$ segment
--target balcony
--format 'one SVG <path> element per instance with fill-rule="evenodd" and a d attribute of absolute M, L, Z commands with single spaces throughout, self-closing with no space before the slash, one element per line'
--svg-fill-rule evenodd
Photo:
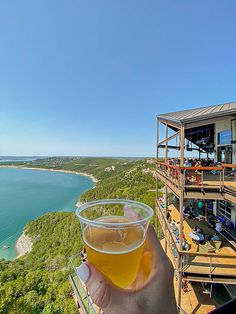
<path fill-rule="evenodd" d="M 159 200 L 156 200 L 157 217 L 164 234 L 166 243 L 166 248 L 176 269 L 181 273 L 183 277 L 192 281 L 215 283 L 221 283 L 236 284 L 236 253 L 233 247 L 227 242 L 222 242 L 221 247 L 215 249 L 214 252 L 202 252 L 199 245 L 190 238 L 189 234 L 196 224 L 202 227 L 201 223 L 205 223 L 204 229 L 209 233 L 214 233 L 214 229 L 210 230 L 207 226 L 205 222 L 191 221 L 184 218 L 183 223 L 185 238 L 190 247 L 186 250 L 180 249 L 179 241 L 166 218 L 166 211 L 160 204 Z M 173 204 L 168 207 L 172 218 L 178 223 L 180 220 L 180 214 L 176 207 Z"/>
<path fill-rule="evenodd" d="M 157 177 L 164 183 L 179 197 L 182 189 L 184 193 L 184 198 L 193 198 L 227 200 L 236 203 L 236 165 L 232 165 L 222 164 L 221 166 L 213 167 L 182 167 L 175 165 L 171 165 L 167 163 L 161 162 L 157 162 Z"/>

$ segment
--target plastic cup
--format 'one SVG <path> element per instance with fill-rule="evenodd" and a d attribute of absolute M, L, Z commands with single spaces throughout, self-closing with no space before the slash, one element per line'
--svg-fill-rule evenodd
<path fill-rule="evenodd" d="M 153 213 L 152 208 L 142 203 L 134 201 L 122 199 L 112 199 L 108 200 L 102 200 L 85 203 L 76 210 L 76 214 L 81 224 L 82 230 L 82 234 L 88 260 L 92 264 L 110 280 L 117 286 L 124 288 L 129 286 L 135 281 L 142 255 L 148 226 Z"/>

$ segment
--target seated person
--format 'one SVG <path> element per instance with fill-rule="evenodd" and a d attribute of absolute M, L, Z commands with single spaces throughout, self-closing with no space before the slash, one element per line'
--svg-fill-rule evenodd
<path fill-rule="evenodd" d="M 226 219 L 224 216 L 218 216 L 219 221 L 223 224 L 225 223 Z"/>
<path fill-rule="evenodd" d="M 183 239 L 182 245 L 182 249 L 188 251 L 190 249 L 190 245 L 189 244 L 186 240 L 187 239 Z"/>
<path fill-rule="evenodd" d="M 228 218 L 225 223 L 225 227 L 228 229 L 234 229 L 234 224 L 233 226 L 232 220 L 231 222 Z"/>
<path fill-rule="evenodd" d="M 194 228 L 194 232 L 197 233 L 201 233 L 202 235 L 202 229 L 200 228 L 196 225 Z"/>
<path fill-rule="evenodd" d="M 192 216 L 191 210 L 190 210 L 189 206 L 186 206 L 183 211 L 184 216 L 188 217 L 186 218 L 191 218 Z"/>
<path fill-rule="evenodd" d="M 169 211 L 167 211 L 166 214 L 166 218 L 170 223 L 171 219 L 171 215 Z"/>
<path fill-rule="evenodd" d="M 215 230 L 220 233 L 221 231 L 222 233 L 222 224 L 218 219 L 215 225 Z"/>
<path fill-rule="evenodd" d="M 216 232 L 211 238 L 210 240 L 213 241 L 220 241 L 220 239 L 218 235 L 217 234 Z"/>
<path fill-rule="evenodd" d="M 217 220 L 215 215 L 211 214 L 213 215 L 209 216 L 208 221 L 208 225 L 209 225 L 213 228 L 215 228 L 216 223 L 216 219 Z"/>
<path fill-rule="evenodd" d="M 185 240 L 184 227 L 183 226 L 182 237 L 184 243 Z M 177 241 L 179 242 L 180 235 L 179 234 L 179 229 L 178 232 Z"/>
<path fill-rule="evenodd" d="M 171 230 L 172 229 L 174 234 L 177 240 L 179 237 L 179 229 L 177 224 L 173 219 L 170 225 L 171 226 Z"/>

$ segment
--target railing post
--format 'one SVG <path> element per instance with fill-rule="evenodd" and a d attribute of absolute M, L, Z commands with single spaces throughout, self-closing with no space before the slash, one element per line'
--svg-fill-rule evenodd
<path fill-rule="evenodd" d="M 212 257 L 210 255 L 209 259 L 210 257 L 210 272 L 209 276 L 211 279 L 212 269 Z"/>
<path fill-rule="evenodd" d="M 178 285 L 179 283 L 178 288 L 178 294 L 177 303 L 178 309 L 178 313 L 182 313 L 180 311 L 181 305 L 181 301 L 182 285 L 182 266 L 181 268 L 182 262 L 182 256 L 179 252 L 178 255 L 178 262 L 177 266 L 178 272 L 178 282 L 179 280 Z"/>
<path fill-rule="evenodd" d="M 225 168 L 223 166 L 222 175 L 222 187 L 224 188 L 225 172 Z"/>
<path fill-rule="evenodd" d="M 159 120 L 157 115 L 156 120 L 156 201 L 158 198 L 158 177 L 157 175 L 159 163 L 158 165 L 159 150 L 158 148 L 159 142 Z M 156 224 L 155 228 L 156 230 L 156 234 L 158 234 L 158 219 L 156 214 Z M 156 211 L 159 210 L 158 206 L 156 206 Z"/>

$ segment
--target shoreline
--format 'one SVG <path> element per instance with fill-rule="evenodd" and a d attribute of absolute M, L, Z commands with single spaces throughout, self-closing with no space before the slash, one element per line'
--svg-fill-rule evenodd
<path fill-rule="evenodd" d="M 32 250 L 32 246 L 33 244 L 32 239 L 28 236 L 26 234 L 24 229 L 21 235 L 17 240 L 15 246 L 15 247 L 17 254 L 16 259 L 28 253 Z M 82 172 L 67 170 L 56 169 L 48 168 L 50 169 L 45 168 L 41 168 L 27 167 L 21 166 L 9 165 L 3 166 L 5 165 L 0 165 L 0 168 L 13 168 L 34 170 L 47 171 L 56 172 L 60 172 L 74 174 L 89 177 L 95 184 L 100 181 L 92 175 Z M 79 198 L 76 203 L 75 205 L 77 208 L 82 205 L 82 203 Z"/>
<path fill-rule="evenodd" d="M 16 259 L 22 256 L 23 256 L 27 253 L 31 252 L 33 243 L 32 239 L 28 236 L 26 234 L 26 230 L 23 230 L 23 231 L 20 237 L 17 239 L 15 247 L 16 249 L 17 254 Z"/>
<path fill-rule="evenodd" d="M 56 169 L 50 168 L 45 168 L 29 167 L 21 166 L 9 165 L 3 166 L 5 165 L 0 165 L 0 168 L 17 168 L 22 169 L 37 170 L 46 171 L 57 172 L 61 172 L 74 174 L 88 177 L 95 183 L 99 182 L 99 180 L 92 175 L 87 173 L 75 171 L 69 170 Z"/>

